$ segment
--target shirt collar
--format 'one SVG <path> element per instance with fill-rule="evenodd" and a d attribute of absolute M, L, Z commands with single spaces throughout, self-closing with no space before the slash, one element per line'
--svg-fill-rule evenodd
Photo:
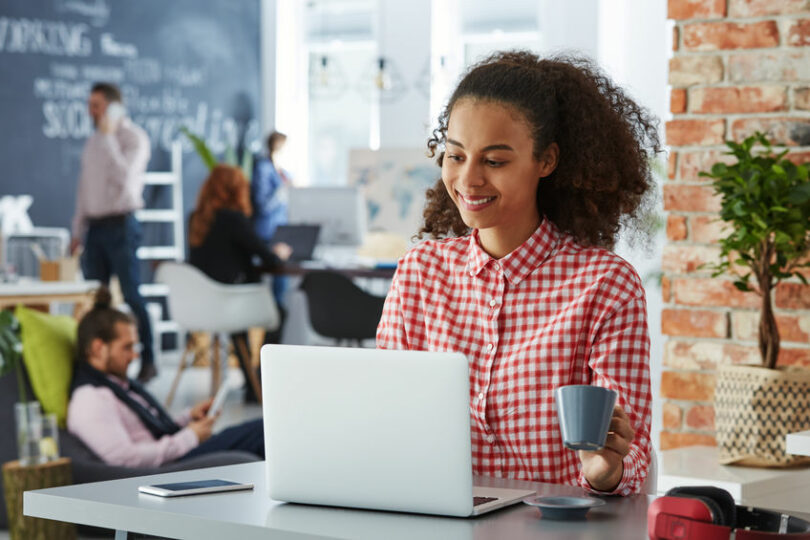
<path fill-rule="evenodd" d="M 111 374 L 106 374 L 107 378 L 112 382 L 120 386 L 128 391 L 130 387 L 129 381 L 127 379 L 123 379 L 115 375 Z"/>
<path fill-rule="evenodd" d="M 501 259 L 494 259 L 482 249 L 478 241 L 478 230 L 474 230 L 470 236 L 468 254 L 467 272 L 472 276 L 476 276 L 489 265 L 493 267 L 500 267 L 506 279 L 512 284 L 518 284 L 524 279 L 535 269 L 544 263 L 552 254 L 559 243 L 559 232 L 549 220 L 545 218 L 535 231 L 524 243 Z"/>

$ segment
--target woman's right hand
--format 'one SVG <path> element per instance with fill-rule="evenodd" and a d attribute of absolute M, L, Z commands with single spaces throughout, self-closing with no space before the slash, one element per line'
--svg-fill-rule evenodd
<path fill-rule="evenodd" d="M 291 255 L 293 250 L 288 244 L 281 242 L 272 245 L 271 251 L 276 255 L 283 261 L 287 261 Z"/>

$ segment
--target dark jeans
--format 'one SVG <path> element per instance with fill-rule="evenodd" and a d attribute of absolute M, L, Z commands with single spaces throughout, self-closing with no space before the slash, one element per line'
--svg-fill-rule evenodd
<path fill-rule="evenodd" d="M 125 299 L 137 320 L 139 339 L 142 346 L 141 357 L 142 365 L 154 364 L 152 329 L 144 301 L 139 291 L 140 279 L 140 266 L 135 253 L 141 242 L 141 226 L 132 214 L 118 217 L 90 221 L 82 259 L 82 267 L 86 279 L 98 280 L 107 286 L 112 275 L 117 275 Z"/>
<path fill-rule="evenodd" d="M 214 435 L 180 458 L 179 461 L 213 452 L 228 450 L 239 450 L 252 453 L 261 459 L 265 458 L 263 427 L 263 420 L 259 418 L 226 429 Z"/>

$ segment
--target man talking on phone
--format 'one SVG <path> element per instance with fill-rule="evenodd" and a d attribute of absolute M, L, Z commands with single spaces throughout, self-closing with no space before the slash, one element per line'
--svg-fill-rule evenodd
<path fill-rule="evenodd" d="M 138 344 L 134 321 L 131 315 L 111 307 L 109 291 L 103 286 L 96 294 L 94 306 L 81 320 L 78 326 L 76 360 L 67 417 L 67 428 L 105 462 L 112 465 L 132 467 L 153 467 L 213 452 L 236 450 L 250 453 L 264 460 L 264 442 L 262 418 L 248 421 L 213 434 L 213 427 L 219 413 L 209 414 L 213 399 L 204 400 L 173 418 L 144 387 L 127 377 L 127 368 L 137 356 Z"/>
<path fill-rule="evenodd" d="M 140 268 L 136 253 L 141 237 L 141 228 L 133 212 L 143 207 L 142 193 L 145 173 L 150 156 L 150 143 L 146 132 L 131 121 L 126 115 L 119 88 L 111 83 L 97 82 L 92 87 L 88 101 L 88 111 L 96 129 L 85 144 L 81 158 L 81 167 L 72 227 L 71 254 L 75 254 L 83 243 L 82 267 L 85 277 L 108 284 L 112 274 L 117 276 L 126 302 L 137 319 L 139 339 L 143 347 L 138 381 L 145 384 L 157 374 L 154 362 L 152 328 L 140 290 Z"/>

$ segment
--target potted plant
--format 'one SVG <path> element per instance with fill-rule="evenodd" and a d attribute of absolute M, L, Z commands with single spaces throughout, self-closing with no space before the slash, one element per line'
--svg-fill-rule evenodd
<path fill-rule="evenodd" d="M 213 169 L 218 163 L 223 163 L 234 166 L 239 166 L 248 181 L 250 181 L 252 176 L 253 162 L 253 154 L 246 149 L 242 153 L 241 163 L 237 163 L 238 160 L 236 152 L 232 146 L 228 145 L 224 151 L 224 161 L 219 161 L 202 137 L 192 132 L 185 126 L 181 126 L 178 130 L 186 136 L 209 171 Z"/>
<path fill-rule="evenodd" d="M 785 434 L 810 429 L 810 370 L 777 368 L 780 345 L 780 336 L 773 308 L 773 290 L 782 281 L 793 277 L 808 285 L 799 269 L 810 266 L 810 184 L 807 165 L 797 165 L 785 158 L 787 149 L 777 154 L 764 134 L 758 132 L 739 143 L 730 141 L 726 143 L 737 162 L 731 165 L 716 162 L 709 172 L 700 172 L 701 176 L 712 178 L 715 191 L 721 198 L 720 217 L 729 227 L 728 235 L 720 240 L 721 258 L 719 263 L 712 265 L 714 277 L 726 273 L 734 276 L 734 286 L 743 291 L 752 291 L 761 298 L 758 343 L 762 364 L 758 366 L 723 366 L 719 369 L 715 393 L 716 428 L 721 462 L 771 466 L 793 465 L 804 458 L 785 454 Z"/>
<path fill-rule="evenodd" d="M 23 369 L 21 365 L 22 359 L 22 344 L 20 340 L 20 326 L 18 321 L 11 311 L 3 309 L 0 313 L 0 377 L 12 371 L 16 372 L 17 384 L 20 401 L 15 404 L 15 415 L 17 435 L 18 453 L 20 461 L 23 465 L 30 465 L 40 460 L 40 443 L 42 424 L 42 418 L 39 401 L 28 401 Z"/>
<path fill-rule="evenodd" d="M 13 370 L 16 372 L 19 391 L 21 400 L 26 402 L 26 392 L 24 383 L 22 373 L 18 365 L 21 360 L 22 346 L 20 339 L 20 328 L 19 323 L 10 310 L 0 310 L 0 376 L 4 376 Z"/>

